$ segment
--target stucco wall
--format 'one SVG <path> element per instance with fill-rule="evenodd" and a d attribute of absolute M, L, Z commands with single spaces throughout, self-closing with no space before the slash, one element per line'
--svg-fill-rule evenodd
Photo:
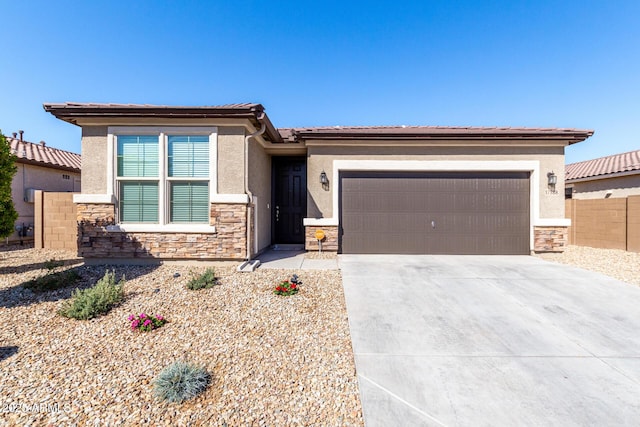
<path fill-rule="evenodd" d="M 244 128 L 240 127 L 218 127 L 218 193 L 223 194 L 244 194 Z"/>
<path fill-rule="evenodd" d="M 271 244 L 271 212 L 270 208 L 271 202 L 271 158 L 257 142 L 252 139 L 249 145 L 249 186 L 250 190 L 254 196 L 254 202 L 257 195 L 257 202 L 255 203 L 255 215 L 257 215 L 258 241 L 258 252 Z"/>
<path fill-rule="evenodd" d="M 17 225 L 34 226 L 34 203 L 24 202 L 25 190 L 31 188 L 47 191 L 64 192 L 79 192 L 81 189 L 80 174 L 72 172 L 16 162 L 17 170 L 12 181 L 12 196 L 15 208 L 19 215 L 15 225 Z M 21 239 L 16 231 L 9 238 L 10 241 L 16 241 Z M 25 240 L 29 240 L 33 238 L 33 234 L 31 231 Z M 63 175 L 69 176 L 69 179 L 64 179 Z"/>
<path fill-rule="evenodd" d="M 540 218 L 564 218 L 564 186 L 561 178 L 564 174 L 564 146 L 527 147 L 509 146 L 500 147 L 447 146 L 401 146 L 389 141 L 389 146 L 359 146 L 308 146 L 308 162 L 307 166 L 308 176 L 308 218 L 328 218 L 333 216 L 332 192 L 337 189 L 337 183 L 330 182 L 328 192 L 316 181 L 323 169 L 331 180 L 333 175 L 333 160 L 414 160 L 437 161 L 508 161 L 513 160 L 540 161 L 539 185 L 540 191 Z M 555 194 L 547 190 L 547 174 L 552 170 L 559 178 Z"/>
<path fill-rule="evenodd" d="M 578 182 L 568 185 L 573 187 L 572 199 L 604 199 L 607 195 L 607 191 L 611 190 L 610 198 L 621 198 L 634 195 L 640 195 L 640 172 L 639 174 L 619 177 L 615 178 L 601 179 L 592 181 Z"/>
<path fill-rule="evenodd" d="M 105 194 L 107 191 L 107 167 L 107 126 L 91 126 L 82 128 L 82 147 L 81 151 L 82 157 L 82 179 L 83 183 L 82 194 Z"/>

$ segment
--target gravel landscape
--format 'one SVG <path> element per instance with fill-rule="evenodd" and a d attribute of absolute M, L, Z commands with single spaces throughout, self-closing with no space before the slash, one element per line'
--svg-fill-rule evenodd
<path fill-rule="evenodd" d="M 564 253 L 546 253 L 536 255 L 541 258 L 550 261 L 574 266 L 601 273 L 625 282 L 635 285 L 640 286 L 640 253 L 613 249 L 604 249 L 576 246 L 568 246 Z"/>
<path fill-rule="evenodd" d="M 236 273 L 233 263 L 215 266 L 220 285 L 198 291 L 187 290 L 185 286 L 190 278 L 204 271 L 205 267 L 170 264 L 157 266 L 86 266 L 71 252 L 12 247 L 0 249 L 0 425 L 127 425 L 226 426 L 247 425 L 362 426 L 363 422 L 340 273 L 335 271 L 257 269 L 254 273 Z M 60 317 L 57 311 L 76 286 L 36 294 L 20 285 L 47 272 L 52 259 L 65 262 L 58 270 L 74 269 L 81 274 L 80 288 L 91 286 L 109 269 L 126 278 L 124 302 L 105 315 L 88 321 L 81 321 Z M 571 246 L 563 254 L 539 254 L 541 258 L 600 272 L 640 287 L 640 253 Z M 207 369 L 212 380 L 202 395 L 181 404 L 160 403 L 153 397 L 152 382 L 162 369 L 175 361 L 193 362 Z M 131 332 L 127 316 L 143 312 L 165 316 L 170 323 L 150 332 Z M 299 294 L 286 297 L 273 294 L 274 286 L 297 273 L 303 282 Z M 336 254 L 307 254 L 307 256 L 329 258 Z"/>
<path fill-rule="evenodd" d="M 117 276 L 126 275 L 125 300 L 106 315 L 87 321 L 68 319 L 55 314 L 63 301 L 71 297 L 71 288 L 35 294 L 20 284 L 46 273 L 45 262 L 52 259 L 65 261 L 64 269 L 75 268 L 81 275 L 80 287 L 89 287 L 103 276 L 106 266 L 85 266 L 71 252 L 14 248 L 0 253 L 0 425 L 200 425 L 223 426 L 249 425 L 362 426 L 363 422 L 340 273 L 335 271 L 258 270 L 252 273 L 237 273 L 230 264 L 215 267 L 221 285 L 197 291 L 186 290 L 185 285 L 190 277 L 205 270 L 204 266 L 113 266 Z M 160 403 L 153 397 L 152 381 L 161 370 L 175 361 L 193 362 L 206 368 L 211 375 L 210 384 L 203 394 L 181 404 Z M 143 312 L 165 316 L 170 323 L 150 332 L 131 332 L 127 316 Z M 296 272 L 303 283 L 298 294 L 284 297 L 273 294 L 273 287 Z"/>

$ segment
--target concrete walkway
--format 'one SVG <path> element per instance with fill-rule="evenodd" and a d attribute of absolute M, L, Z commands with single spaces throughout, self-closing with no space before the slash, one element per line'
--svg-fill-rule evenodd
<path fill-rule="evenodd" d="M 339 262 L 341 268 L 365 421 L 368 427 L 399 425 L 406 426 L 471 425 L 511 426 L 638 425 L 640 418 L 640 288 L 594 273 L 525 256 L 388 256 L 340 255 Z"/>
<path fill-rule="evenodd" d="M 259 268 L 264 269 L 291 269 L 314 270 L 338 270 L 338 264 L 337 259 L 309 259 L 305 258 L 305 250 L 269 250 L 258 256 L 257 258 L 261 263 Z"/>

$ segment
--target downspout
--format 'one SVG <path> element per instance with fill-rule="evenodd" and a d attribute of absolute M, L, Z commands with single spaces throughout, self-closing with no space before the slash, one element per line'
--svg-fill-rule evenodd
<path fill-rule="evenodd" d="M 249 143 L 250 139 L 256 136 L 262 135 L 266 129 L 266 124 L 263 120 L 265 116 L 265 113 L 261 113 L 257 120 L 262 122 L 261 128 L 257 131 L 249 135 L 245 136 L 244 159 L 244 190 L 248 197 L 247 213 L 246 232 L 246 247 L 247 261 L 251 260 L 251 222 L 254 218 L 249 216 L 249 207 L 253 201 L 253 195 L 249 189 L 248 159 Z"/>

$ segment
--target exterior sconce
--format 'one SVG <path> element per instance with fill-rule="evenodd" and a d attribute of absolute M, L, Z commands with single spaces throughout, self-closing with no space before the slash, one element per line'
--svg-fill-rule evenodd
<path fill-rule="evenodd" d="M 323 170 L 320 175 L 320 182 L 323 186 L 328 184 L 328 178 L 326 172 Z"/>
<path fill-rule="evenodd" d="M 326 172 L 323 170 L 320 175 L 320 182 L 322 186 L 322 187 L 325 191 L 329 191 L 329 181 Z"/>
<path fill-rule="evenodd" d="M 552 171 L 548 173 L 547 172 L 548 184 L 549 189 L 554 190 L 557 183 L 557 178 L 556 174 Z"/>

